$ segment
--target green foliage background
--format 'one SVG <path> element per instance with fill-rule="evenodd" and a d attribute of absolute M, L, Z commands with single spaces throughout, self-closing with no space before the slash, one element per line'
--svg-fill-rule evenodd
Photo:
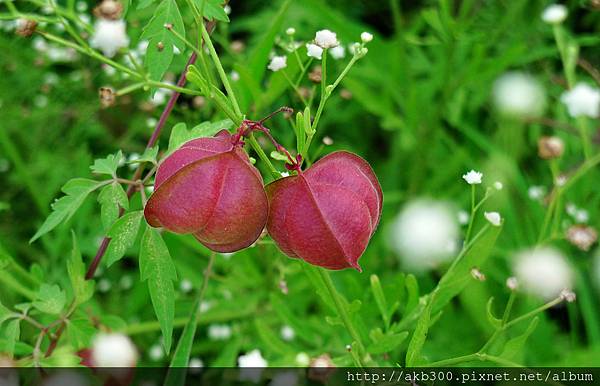
<path fill-rule="evenodd" d="M 348 270 L 330 274 L 375 364 L 403 365 L 415 326 L 405 319 L 419 305 L 418 298 L 434 288 L 447 267 L 415 277 L 406 274 L 387 242 L 389 226 L 402 204 L 413 197 L 428 196 L 449 200 L 468 209 L 470 194 L 460 175 L 472 168 L 483 171 L 487 183 L 501 179 L 506 187 L 483 207 L 499 211 L 506 221 L 482 269 L 488 278 L 483 283 L 474 280 L 441 310 L 434 310 L 419 362 L 430 362 L 476 352 L 494 331 L 486 305 L 493 296 L 492 314 L 500 315 L 509 295 L 504 283 L 510 272 L 511 252 L 535 244 L 547 209 L 527 196 L 529 186 L 553 184 L 549 165 L 536 156 L 539 135 L 553 133 L 565 139 L 567 151 L 560 162 L 560 170 L 571 171 L 582 162 L 580 137 L 537 123 L 524 123 L 502 119 L 491 109 L 490 96 L 494 79 L 509 70 L 525 70 L 540 80 L 547 90 L 549 102 L 546 116 L 565 124 L 574 123 L 558 100 L 566 85 L 551 27 L 539 20 L 545 1 L 455 1 L 377 2 L 304 0 L 290 2 L 232 1 L 231 23 L 219 23 L 212 35 L 226 70 L 236 70 L 242 78 L 233 85 L 244 113 L 256 120 L 282 105 L 302 108 L 281 74 L 267 72 L 268 54 L 288 26 L 295 26 L 299 39 L 311 40 L 316 30 L 328 27 L 345 43 L 356 41 L 363 30 L 375 33 L 366 57 L 360 60 L 340 86 L 353 94 L 351 100 L 334 93 L 322 118 L 313 149 L 322 154 L 338 149 L 352 150 L 371 162 L 383 187 L 385 199 L 382 223 L 361 260 L 363 274 Z M 81 271 L 71 233 L 73 229 L 86 267 L 105 233 L 97 203 L 90 197 L 69 222 L 31 244 L 27 243 L 50 212 L 49 206 L 67 180 L 77 177 L 91 178 L 90 164 L 120 149 L 126 154 L 141 153 L 152 130 L 147 120 L 159 116 L 161 108 L 143 108 L 150 92 L 138 91 L 119 99 L 117 106 L 100 110 L 97 88 L 109 84 L 117 90 L 131 83 L 126 77 L 106 75 L 99 63 L 82 55 L 74 63 L 56 64 L 39 55 L 25 38 L 0 34 L 0 153 L 0 225 L 0 303 L 7 307 L 38 299 L 38 290 L 51 297 L 40 320 L 49 322 L 70 289 L 67 261 Z M 299 351 L 314 358 L 327 352 L 338 365 L 355 363 L 345 346 L 354 340 L 341 325 L 334 306 L 315 291 L 322 284 L 313 268 L 283 256 L 268 239 L 256 246 L 227 257 L 217 255 L 204 299 L 211 306 L 200 314 L 190 356 L 202 358 L 207 365 L 235 366 L 238 354 L 258 348 L 271 366 L 294 365 Z M 73 361 L 72 353 L 87 346 L 99 325 L 130 334 L 141 352 L 141 365 L 168 364 L 170 356 L 154 362 L 149 356 L 150 348 L 160 343 L 161 331 L 138 267 L 139 239 L 120 261 L 100 268 L 93 297 L 79 307 L 54 363 Z M 577 271 L 577 302 L 543 312 L 527 341 L 513 353 L 504 353 L 500 343 L 497 354 L 526 365 L 600 365 L 600 279 L 593 267 L 594 252 L 582 252 L 561 239 L 553 243 L 565 251 Z M 188 320 L 196 295 L 178 290 L 184 278 L 199 290 L 210 253 L 191 237 L 163 234 L 176 270 L 174 343 Z M 567 1 L 570 13 L 565 25 L 580 48 L 579 55 L 598 69 L 600 62 L 600 12 L 588 0 Z M 167 148 L 170 129 L 180 121 L 190 126 L 225 118 L 209 100 L 203 108 L 194 107 L 191 97 L 182 96 L 160 139 L 161 150 Z M 593 168 L 565 196 L 589 211 L 592 226 L 599 227 L 599 171 Z M 14 352 L 17 358 L 29 356 L 37 336 L 34 328 L 23 323 L 14 351 L 9 332 L 15 324 L 5 324 L 0 339 L 0 352 Z M 134 47 L 152 13 L 150 8 L 128 11 L 128 33 Z M 268 125 L 281 143 L 292 150 L 295 146 L 294 131 L 280 115 Z M 207 326 L 214 323 L 229 324 L 234 332 L 225 342 L 207 339 Z M 512 312 L 521 315 L 542 304 L 536 299 L 519 294 Z M 169 71 L 178 76 L 190 52 L 175 55 Z M 290 325 L 297 335 L 290 343 L 279 338 L 281 326 Z M 526 332 L 528 322 L 512 328 L 501 342 Z M 247 48 L 239 54 L 230 50 L 230 40 L 243 40 Z M 192 25 L 192 14 L 181 5 L 185 25 Z M 596 154 L 598 120 L 591 122 Z M 577 67 L 577 78 L 593 81 L 585 71 Z M 329 60 L 333 72 L 340 72 L 344 64 Z M 332 137 L 334 145 L 320 147 L 323 136 Z M 50 72 L 59 75 L 57 84 L 47 84 Z M 257 165 L 267 180 L 271 177 L 259 159 Z M 142 209 L 138 195 L 129 209 Z M 100 290 L 99 282 L 110 283 L 110 289 Z M 280 289 L 282 279 L 287 283 L 287 294 Z M 297 70 L 288 59 L 290 74 Z M 482 216 L 474 227 L 485 226 Z M 125 165 L 119 173 L 130 173 Z"/>

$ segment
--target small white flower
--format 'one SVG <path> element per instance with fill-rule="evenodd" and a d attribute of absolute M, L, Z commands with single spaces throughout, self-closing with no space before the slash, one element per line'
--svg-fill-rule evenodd
<path fill-rule="evenodd" d="M 161 345 L 160 344 L 156 344 L 152 346 L 151 347 L 148 354 L 150 359 L 153 361 L 157 362 L 161 360 L 164 356 L 164 351 Z"/>
<path fill-rule="evenodd" d="M 564 300 L 570 303 L 574 302 L 576 299 L 576 293 L 569 289 L 563 289 L 560 294 L 560 297 Z"/>
<path fill-rule="evenodd" d="M 226 325 L 213 324 L 209 326 L 208 331 L 208 335 L 210 339 L 215 340 L 226 340 L 230 338 L 232 333 L 231 327 L 227 325 Z"/>
<path fill-rule="evenodd" d="M 46 107 L 48 103 L 48 97 L 44 95 L 36 95 L 33 100 L 33 103 L 36 107 L 41 108 Z"/>
<path fill-rule="evenodd" d="M 345 50 L 344 46 L 340 45 L 336 46 L 329 50 L 329 51 L 332 57 L 337 60 L 337 59 L 341 59 L 345 57 Z"/>
<path fill-rule="evenodd" d="M 286 67 L 287 67 L 287 57 L 285 56 L 274 56 L 271 60 L 271 61 L 267 67 L 270 71 L 276 72 Z"/>
<path fill-rule="evenodd" d="M 114 56 L 120 48 L 127 47 L 129 44 L 129 38 L 126 33 L 126 23 L 122 20 L 116 20 L 98 19 L 94 26 L 94 32 L 90 40 L 90 44 L 92 47 L 100 49 L 104 55 L 110 58 Z"/>
<path fill-rule="evenodd" d="M 569 227 L 566 234 L 566 239 L 572 244 L 584 251 L 589 251 L 592 245 L 596 242 L 598 238 L 598 234 L 596 230 L 590 226 L 580 225 L 574 225 Z"/>
<path fill-rule="evenodd" d="M 262 370 L 258 370 L 255 368 L 262 368 L 267 367 L 267 362 L 262 356 L 258 349 L 254 349 L 246 354 L 238 357 L 238 367 L 243 368 L 250 368 L 252 369 L 240 370 L 239 375 L 239 379 L 242 381 L 251 381 L 257 383 L 260 381 Z"/>
<path fill-rule="evenodd" d="M 120 287 L 124 290 L 127 290 L 131 288 L 133 284 L 133 280 L 131 276 L 129 275 L 125 275 L 123 276 L 122 276 L 119 282 Z"/>
<path fill-rule="evenodd" d="M 557 297 L 564 288 L 571 288 L 573 278 L 573 274 L 571 268 L 563 255 L 559 250 L 549 247 L 543 247 L 535 249 L 523 251 L 516 255 L 515 260 L 514 271 L 519 282 L 526 291 L 532 294 L 540 297 L 546 300 L 550 300 Z"/>
<path fill-rule="evenodd" d="M 235 82 L 239 81 L 240 77 L 240 74 L 236 71 L 232 71 L 230 74 L 230 76 L 231 80 Z"/>
<path fill-rule="evenodd" d="M 296 31 L 295 29 L 296 28 L 290 27 L 286 29 L 286 34 L 292 36 L 290 35 L 294 35 Z"/>
<path fill-rule="evenodd" d="M 99 333 L 94 339 L 92 343 L 91 360 L 95 367 L 134 367 L 137 361 L 138 355 L 136 348 L 128 336 L 118 333 Z"/>
<path fill-rule="evenodd" d="M 295 335 L 295 332 L 293 328 L 287 325 L 286 325 L 282 327 L 280 332 L 282 339 L 286 341 L 290 341 L 294 339 Z"/>
<path fill-rule="evenodd" d="M 537 117 L 543 113 L 546 103 L 546 98 L 544 89 L 538 81 L 530 75 L 520 72 L 507 72 L 498 78 L 494 83 L 492 94 L 495 108 L 501 113 L 508 116 L 521 117 Z"/>
<path fill-rule="evenodd" d="M 85 24 L 88 24 L 88 26 L 91 22 L 91 17 L 87 14 L 80 14 L 76 16 Z"/>
<path fill-rule="evenodd" d="M 578 209 L 575 213 L 573 217 L 577 223 L 587 223 L 589 220 L 589 214 L 587 210 L 583 209 Z"/>
<path fill-rule="evenodd" d="M 566 106 L 569 113 L 572 117 L 587 116 L 593 118 L 600 116 L 600 89 L 592 87 L 585 83 L 577 83 L 572 89 L 564 92 L 561 96 L 561 102 Z"/>
<path fill-rule="evenodd" d="M 390 244 L 404 264 L 409 270 L 420 271 L 432 268 L 451 257 L 456 249 L 459 231 L 455 212 L 444 202 L 420 199 L 407 204 L 402 210 L 390 228 Z"/>
<path fill-rule="evenodd" d="M 322 58 L 323 48 L 317 45 L 313 44 L 308 44 L 306 45 L 307 51 L 307 56 L 312 57 L 320 60 Z"/>
<path fill-rule="evenodd" d="M 559 24 L 563 22 L 566 18 L 568 14 L 568 10 L 564 5 L 560 4 L 553 4 L 546 7 L 542 13 L 541 17 L 543 21 L 549 24 Z"/>
<path fill-rule="evenodd" d="M 518 287 L 518 281 L 516 277 L 512 276 L 506 280 L 506 284 L 509 289 L 513 291 L 517 289 Z"/>
<path fill-rule="evenodd" d="M 373 40 L 373 36 L 371 33 L 364 31 L 366 32 L 362 32 L 360 36 L 363 43 L 367 43 L 372 41 Z"/>
<path fill-rule="evenodd" d="M 154 105 L 159 106 L 165 104 L 172 94 L 174 90 L 163 88 L 159 88 L 161 89 L 156 90 L 154 94 L 151 98 L 151 101 Z M 166 82 L 166 83 L 171 84 L 170 82 Z"/>
<path fill-rule="evenodd" d="M 457 217 L 459 224 L 464 225 L 468 224 L 469 222 L 470 216 L 468 212 L 464 210 L 462 210 L 458 212 Z"/>
<path fill-rule="evenodd" d="M 502 222 L 502 218 L 498 212 L 484 212 L 484 217 L 494 226 L 500 226 Z"/>
<path fill-rule="evenodd" d="M 555 181 L 556 186 L 561 187 L 565 185 L 567 181 L 567 176 L 563 174 L 558 176 Z"/>
<path fill-rule="evenodd" d="M 462 176 L 462 177 L 467 183 L 471 185 L 479 184 L 483 183 L 482 182 L 483 173 L 472 170 L 467 173 Z"/>
<path fill-rule="evenodd" d="M 226 15 L 230 15 L 232 11 L 232 10 L 231 6 L 227 4 L 227 5 L 224 6 L 223 9 Z"/>
<path fill-rule="evenodd" d="M 503 189 L 503 185 L 502 182 L 498 181 L 495 181 L 493 185 L 495 189 L 499 191 Z"/>
<path fill-rule="evenodd" d="M 183 279 L 180 283 L 180 288 L 181 292 L 185 293 L 189 293 L 193 288 L 193 286 L 192 282 L 188 279 Z"/>
<path fill-rule="evenodd" d="M 298 383 L 298 375 L 295 371 L 286 371 L 279 372 L 274 376 L 272 380 L 269 384 L 269 386 L 296 386 Z"/>
<path fill-rule="evenodd" d="M 204 362 L 200 358 L 194 357 L 190 359 L 188 365 L 190 373 L 193 374 L 199 374 L 204 366 Z"/>
<path fill-rule="evenodd" d="M 317 31 L 314 40 L 315 44 L 322 48 L 332 48 L 339 45 L 339 41 L 337 39 L 336 33 L 326 29 Z"/>
<path fill-rule="evenodd" d="M 48 45 L 45 39 L 39 36 L 36 36 L 33 40 L 32 42 L 33 48 L 37 51 L 43 52 L 48 50 Z"/>
<path fill-rule="evenodd" d="M 188 367 L 197 368 L 201 368 L 204 366 L 204 362 L 199 358 L 194 358 L 190 358 L 190 359 Z"/>
<path fill-rule="evenodd" d="M 288 177 L 290 175 L 289 172 L 280 172 L 280 175 L 283 177 Z"/>
<path fill-rule="evenodd" d="M 528 195 L 530 199 L 535 200 L 542 200 L 546 193 L 546 191 L 545 187 L 541 186 L 530 186 L 528 190 Z"/>
<path fill-rule="evenodd" d="M 98 291 L 105 293 L 109 291 L 110 290 L 112 286 L 111 282 L 107 279 L 104 278 L 98 281 L 97 287 Z"/>
<path fill-rule="evenodd" d="M 208 301 L 201 301 L 199 305 L 199 311 L 202 313 L 207 311 L 211 309 L 212 307 L 212 302 Z"/>
<path fill-rule="evenodd" d="M 323 144 L 327 146 L 333 145 L 334 142 L 332 138 L 328 136 L 324 136 L 322 140 Z"/>
<path fill-rule="evenodd" d="M 295 361 L 297 365 L 305 367 L 306 366 L 310 363 L 310 357 L 305 352 L 301 352 L 297 354 L 295 358 Z"/>

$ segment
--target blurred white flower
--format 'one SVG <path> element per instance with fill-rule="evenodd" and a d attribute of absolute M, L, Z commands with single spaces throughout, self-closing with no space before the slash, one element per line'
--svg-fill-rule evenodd
<path fill-rule="evenodd" d="M 563 289 L 560 294 L 560 297 L 564 300 L 570 303 L 574 302 L 576 299 L 576 293 L 569 289 Z"/>
<path fill-rule="evenodd" d="M 391 244 L 407 268 L 414 270 L 422 270 L 432 268 L 437 264 L 448 259 L 455 253 L 458 242 L 459 232 L 456 216 L 446 203 L 432 200 L 421 199 L 407 204 L 394 221 L 391 227 Z"/>
<path fill-rule="evenodd" d="M 105 293 L 109 291 L 111 291 L 110 290 L 112 286 L 111 282 L 108 279 L 104 278 L 103 278 L 98 281 L 97 288 L 99 292 Z"/>
<path fill-rule="evenodd" d="M 87 14 L 80 14 L 76 16 L 80 19 L 78 20 L 82 21 L 84 24 L 88 24 L 88 26 L 91 22 L 91 17 Z"/>
<path fill-rule="evenodd" d="M 290 27 L 286 29 L 286 34 L 292 36 L 290 35 L 294 35 L 296 31 L 295 29 L 296 28 Z"/>
<path fill-rule="evenodd" d="M 230 5 L 228 4 L 224 6 L 223 9 L 226 14 L 226 15 L 230 15 L 232 11 L 232 9 Z"/>
<path fill-rule="evenodd" d="M 39 36 L 37 36 L 33 38 L 32 43 L 33 48 L 37 51 L 41 51 L 42 52 L 47 50 L 48 49 L 48 45 L 45 39 Z"/>
<path fill-rule="evenodd" d="M 200 302 L 199 307 L 199 311 L 202 313 L 207 311 L 212 308 L 212 302 L 204 300 Z"/>
<path fill-rule="evenodd" d="M 133 280 L 131 276 L 129 275 L 123 275 L 119 281 L 119 284 L 122 290 L 127 290 L 131 288 L 133 284 Z"/>
<path fill-rule="evenodd" d="M 543 199 L 546 193 L 546 191 L 545 187 L 541 186 L 530 186 L 528 190 L 528 195 L 530 199 L 535 200 L 539 200 Z"/>
<path fill-rule="evenodd" d="M 235 82 L 239 81 L 240 77 L 240 74 L 236 71 L 231 71 L 230 76 L 231 80 Z"/>
<path fill-rule="evenodd" d="M 584 209 L 580 209 L 575 213 L 574 218 L 578 223 L 587 223 L 589 220 L 589 216 L 588 212 Z"/>
<path fill-rule="evenodd" d="M 284 371 L 276 373 L 272 380 L 269 384 L 269 386 L 296 386 L 298 383 L 298 375 L 295 371 L 287 370 L 289 371 Z"/>
<path fill-rule="evenodd" d="M 307 56 L 312 57 L 320 60 L 322 58 L 323 48 L 317 45 L 313 44 L 308 44 L 306 45 L 307 51 Z"/>
<path fill-rule="evenodd" d="M 329 51 L 332 57 L 337 60 L 337 59 L 341 59 L 345 57 L 345 50 L 344 46 L 340 45 L 339 45 L 335 47 L 334 47 Z"/>
<path fill-rule="evenodd" d="M 467 173 L 462 176 L 462 177 L 468 184 L 472 185 L 477 184 L 481 184 L 482 180 L 483 174 L 474 170 L 472 170 Z"/>
<path fill-rule="evenodd" d="M 468 212 L 464 210 L 460 210 L 457 214 L 457 219 L 460 225 L 465 225 L 469 223 L 470 216 Z"/>
<path fill-rule="evenodd" d="M 195 374 L 196 374 L 200 373 L 202 368 L 204 367 L 204 363 L 201 358 L 193 357 L 189 360 L 188 366 L 190 369 L 190 373 Z"/>
<path fill-rule="evenodd" d="M 155 105 L 159 106 L 165 104 L 170 97 L 173 93 L 173 90 L 165 88 L 158 88 L 151 97 L 151 102 Z M 172 84 L 172 83 L 168 81 L 164 83 Z"/>
<path fill-rule="evenodd" d="M 372 41 L 373 40 L 373 36 L 371 33 L 364 31 L 366 32 L 362 32 L 360 36 L 363 43 L 367 43 Z"/>
<path fill-rule="evenodd" d="M 157 362 L 161 360 L 164 356 L 164 351 L 162 345 L 158 344 L 154 344 L 156 345 L 151 346 L 148 354 L 150 359 L 153 361 Z"/>
<path fill-rule="evenodd" d="M 76 4 L 76 10 L 79 12 L 83 12 L 87 10 L 88 6 L 86 1 L 78 1 Z"/>
<path fill-rule="evenodd" d="M 587 116 L 593 118 L 600 116 L 600 89 L 592 87 L 585 83 L 579 82 L 571 89 L 564 92 L 561 96 L 561 102 L 566 106 L 569 113 L 572 117 Z"/>
<path fill-rule="evenodd" d="M 546 7 L 543 11 L 541 17 L 544 22 L 551 24 L 558 24 L 563 22 L 566 18 L 568 14 L 568 10 L 564 5 L 560 4 L 553 4 Z"/>
<path fill-rule="evenodd" d="M 274 72 L 278 71 L 286 67 L 287 67 L 287 57 L 285 56 L 274 56 L 271 60 L 271 61 L 267 67 L 270 70 Z"/>
<path fill-rule="evenodd" d="M 180 283 L 180 288 L 181 292 L 185 293 L 189 293 L 193 288 L 193 286 L 192 282 L 188 279 L 182 279 Z"/>
<path fill-rule="evenodd" d="M 322 48 L 332 48 L 339 45 L 339 41 L 337 39 L 336 33 L 326 29 L 317 31 L 314 40 L 315 44 Z"/>
<path fill-rule="evenodd" d="M 122 20 L 116 20 L 98 19 L 94 26 L 94 32 L 90 40 L 90 44 L 92 47 L 100 49 L 104 55 L 110 58 L 114 56 L 120 48 L 127 47 L 129 44 L 129 38 L 126 33 L 126 23 Z"/>
<path fill-rule="evenodd" d="M 306 366 L 310 363 L 310 357 L 305 352 L 301 352 L 297 354 L 295 358 L 295 361 L 297 365 L 305 367 Z"/>
<path fill-rule="evenodd" d="M 498 181 L 495 181 L 493 185 L 496 190 L 498 190 L 498 191 L 503 189 L 503 186 L 502 182 Z"/>
<path fill-rule="evenodd" d="M 238 367 L 243 368 L 251 368 L 244 370 L 240 370 L 239 377 L 240 381 L 251 381 L 257 383 L 260 381 L 262 370 L 258 370 L 257 368 L 262 368 L 267 367 L 267 362 L 262 356 L 258 349 L 255 349 L 243 355 L 238 357 Z"/>
<path fill-rule="evenodd" d="M 518 287 L 518 280 L 516 277 L 512 276 L 508 278 L 507 277 L 506 283 L 507 287 L 512 291 L 516 290 Z"/>
<path fill-rule="evenodd" d="M 227 325 L 222 324 L 211 324 L 208 328 L 208 335 L 210 339 L 215 340 L 226 340 L 230 338 L 232 333 L 231 327 Z"/>
<path fill-rule="evenodd" d="M 488 222 L 489 222 L 494 226 L 500 226 L 502 222 L 502 218 L 498 212 L 484 212 L 484 216 Z"/>
<path fill-rule="evenodd" d="M 531 76 L 521 72 L 507 72 L 496 80 L 493 87 L 493 101 L 496 108 L 501 113 L 506 115 L 526 118 L 531 117 L 536 117 L 542 114 L 544 110 L 546 102 L 545 92 L 543 88 L 537 80 Z"/>
<path fill-rule="evenodd" d="M 138 356 L 136 348 L 131 340 L 128 336 L 118 333 L 99 333 L 94 339 L 92 344 L 91 361 L 95 367 L 132 367 L 136 364 Z"/>
<path fill-rule="evenodd" d="M 592 245 L 596 242 L 598 238 L 598 234 L 596 230 L 590 226 L 582 225 L 573 225 L 567 229 L 566 238 L 570 243 L 574 245 L 578 248 L 584 251 L 589 251 Z"/>
<path fill-rule="evenodd" d="M 280 332 L 282 339 L 286 341 L 290 341 L 294 339 L 295 335 L 295 332 L 293 328 L 287 325 L 286 325 L 282 327 Z"/>
<path fill-rule="evenodd" d="M 571 288 L 573 278 L 573 274 L 571 268 L 562 253 L 558 250 L 551 247 L 542 247 L 534 249 L 526 250 L 516 254 L 513 268 L 516 276 L 520 284 L 524 290 L 545 300 L 550 300 L 557 297 L 564 288 Z"/>
<path fill-rule="evenodd" d="M 41 108 L 46 107 L 48 103 L 48 97 L 44 95 L 36 95 L 33 100 L 33 103 L 36 107 Z"/>

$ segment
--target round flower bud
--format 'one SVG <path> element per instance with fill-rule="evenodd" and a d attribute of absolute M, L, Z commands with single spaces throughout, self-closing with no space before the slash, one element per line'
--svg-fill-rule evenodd
<path fill-rule="evenodd" d="M 554 136 L 542 136 L 538 141 L 538 155 L 543 159 L 551 159 L 560 158 L 564 152 L 564 143 L 561 138 Z"/>
<path fill-rule="evenodd" d="M 90 359 L 91 364 L 95 367 L 132 367 L 136 364 L 138 356 L 136 348 L 130 338 L 125 335 L 117 333 L 101 333 L 96 336 L 93 341 Z"/>
<path fill-rule="evenodd" d="M 267 228 L 271 236 L 282 251 L 290 257 L 302 259 L 311 264 L 336 270 L 352 267 L 360 271 L 358 262 L 377 226 L 381 215 L 383 194 L 378 180 L 370 166 L 365 160 L 350 152 L 341 151 L 328 154 L 305 171 L 293 176 L 280 179 L 266 186 L 270 204 L 270 210 Z"/>
<path fill-rule="evenodd" d="M 233 252 L 249 246 L 259 237 L 267 221 L 268 205 L 261 175 L 251 163 L 240 142 L 235 140 L 226 130 L 222 130 L 215 137 L 195 139 L 186 143 L 162 161 L 157 170 L 153 194 L 147 202 L 144 212 L 147 222 L 154 227 L 163 227 L 174 233 L 187 234 L 191 233 L 206 247 L 217 252 Z"/>

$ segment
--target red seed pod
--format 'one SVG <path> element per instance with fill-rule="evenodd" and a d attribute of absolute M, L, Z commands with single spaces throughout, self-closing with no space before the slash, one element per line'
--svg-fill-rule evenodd
<path fill-rule="evenodd" d="M 289 256 L 302 259 L 311 264 L 337 270 L 352 267 L 360 271 L 358 262 L 377 226 L 381 215 L 383 196 L 381 188 L 376 176 L 370 166 L 365 160 L 350 152 L 341 151 L 328 154 L 305 171 L 293 176 L 280 179 L 266 186 L 267 194 L 269 198 L 270 210 L 267 228 L 271 236 L 282 251 Z"/>
<path fill-rule="evenodd" d="M 213 251 L 222 252 L 233 252 L 249 246 L 259 237 L 267 221 L 268 203 L 260 173 L 250 162 L 239 141 L 235 139 L 224 129 L 213 137 L 196 139 L 188 142 L 170 155 L 159 165 L 155 180 L 155 191 L 148 201 L 144 211 L 147 222 L 154 227 L 163 227 L 175 233 L 185 234 L 192 233 L 204 245 Z"/>

